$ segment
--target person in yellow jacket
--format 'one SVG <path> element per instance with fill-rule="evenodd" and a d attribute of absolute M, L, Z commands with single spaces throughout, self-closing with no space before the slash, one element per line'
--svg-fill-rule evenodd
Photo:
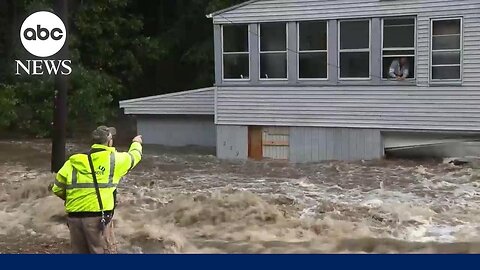
<path fill-rule="evenodd" d="M 68 215 L 67 220 L 70 233 L 72 253 L 92 253 L 96 254 L 109 253 L 116 253 L 116 245 L 113 233 L 113 224 L 112 220 L 116 202 L 116 188 L 122 177 L 139 163 L 142 157 L 142 138 L 140 134 L 134 138 L 128 152 L 117 152 L 113 145 L 113 137 L 116 133 L 116 128 L 101 126 L 92 132 L 93 144 L 89 153 L 72 155 L 58 172 L 52 190 L 54 194 L 65 201 L 65 209 Z"/>

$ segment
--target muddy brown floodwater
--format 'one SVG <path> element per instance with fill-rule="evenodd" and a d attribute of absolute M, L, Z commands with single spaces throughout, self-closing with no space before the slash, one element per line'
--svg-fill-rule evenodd
<path fill-rule="evenodd" d="M 147 145 L 143 162 L 125 178 L 119 188 L 119 205 L 116 214 L 116 235 L 121 252 L 128 253 L 407 253 L 480 253 L 480 177 L 475 169 L 425 161 L 388 160 L 369 162 L 331 162 L 297 165 L 279 162 L 227 162 L 217 160 L 214 156 L 149 150 Z M 0 253 L 70 253 L 68 234 L 61 200 L 51 195 L 47 187 L 54 177 L 49 171 L 50 146 L 47 141 L 1 141 L 0 147 Z M 80 144 L 67 144 L 70 151 L 87 151 L 88 146 Z"/>

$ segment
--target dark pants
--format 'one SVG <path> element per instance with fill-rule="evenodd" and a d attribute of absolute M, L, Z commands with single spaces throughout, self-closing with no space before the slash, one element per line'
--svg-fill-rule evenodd
<path fill-rule="evenodd" d="M 113 231 L 113 219 L 102 232 L 99 225 L 101 218 L 99 217 L 68 217 L 67 220 L 70 233 L 72 253 L 93 254 L 112 254 L 117 252 L 116 248 L 116 244 Z"/>

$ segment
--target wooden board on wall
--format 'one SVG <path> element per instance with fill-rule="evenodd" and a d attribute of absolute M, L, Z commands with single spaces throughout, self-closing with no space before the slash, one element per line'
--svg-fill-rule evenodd
<path fill-rule="evenodd" d="M 289 160 L 289 127 L 263 127 L 262 141 L 263 143 L 262 147 L 263 157 L 266 158 L 278 160 Z"/>
<path fill-rule="evenodd" d="M 255 160 L 262 160 L 263 156 L 262 146 L 262 127 L 258 126 L 249 126 L 248 131 L 248 157 Z"/>

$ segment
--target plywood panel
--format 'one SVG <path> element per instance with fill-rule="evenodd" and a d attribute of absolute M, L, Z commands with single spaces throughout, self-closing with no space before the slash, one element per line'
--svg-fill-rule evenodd
<path fill-rule="evenodd" d="M 289 127 L 264 127 L 262 134 L 263 146 L 262 144 L 263 156 L 264 158 L 268 158 L 280 160 L 287 160 L 289 156 Z"/>
<path fill-rule="evenodd" d="M 263 158 L 262 143 L 262 128 L 258 126 L 250 126 L 248 129 L 248 157 L 255 160 L 260 160 Z"/>

